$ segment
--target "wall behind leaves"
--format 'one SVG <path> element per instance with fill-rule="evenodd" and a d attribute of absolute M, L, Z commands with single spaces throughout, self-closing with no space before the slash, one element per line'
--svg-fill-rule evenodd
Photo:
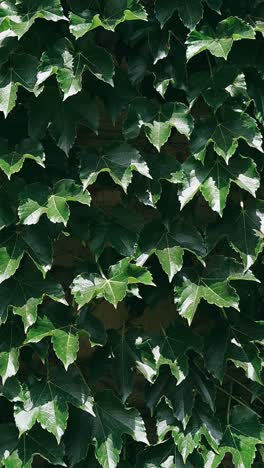
<path fill-rule="evenodd" d="M 141 0 L 9 0 L 0 2 L 0 372 L 0 465 L 7 468 L 60 465 L 70 467 L 171 468 L 264 467 L 263 276 L 264 202 L 263 198 L 264 46 L 264 2 L 260 0 Z"/>

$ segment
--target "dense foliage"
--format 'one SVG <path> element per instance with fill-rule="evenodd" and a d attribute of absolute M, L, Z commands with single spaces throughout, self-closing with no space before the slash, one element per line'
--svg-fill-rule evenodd
<path fill-rule="evenodd" d="M 264 79 L 264 0 L 8 0 L 0 2 L 0 283 L 0 465 L 7 468 L 26 468 L 34 466 L 169 468 L 263 467 L 264 461 L 264 381 L 263 260 L 264 218 L 263 167 Z"/>

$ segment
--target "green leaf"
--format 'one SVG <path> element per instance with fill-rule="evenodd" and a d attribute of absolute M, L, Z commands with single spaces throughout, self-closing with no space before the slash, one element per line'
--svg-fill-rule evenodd
<path fill-rule="evenodd" d="M 67 224 L 70 214 L 69 206 L 67 202 L 78 202 L 82 204 L 89 205 L 90 203 L 90 195 L 87 191 L 83 191 L 81 186 L 76 184 L 74 180 L 66 179 L 57 182 L 54 186 L 52 192 L 48 187 L 36 182 L 37 183 L 27 185 L 24 190 L 20 195 L 20 203 L 18 209 L 18 214 L 21 222 L 28 225 L 37 223 L 42 215 L 46 213 L 48 218 L 54 223 L 60 223 Z"/>
<path fill-rule="evenodd" d="M 254 101 L 256 109 L 256 116 L 259 122 L 263 125 L 264 121 L 264 112 L 263 89 L 263 80 L 259 73 L 253 69 L 249 69 L 245 74 L 247 86 L 248 93 L 249 95 Z"/>
<path fill-rule="evenodd" d="M 137 171 L 146 177 L 151 178 L 147 164 L 142 158 L 138 150 L 126 143 L 116 142 L 103 148 L 98 151 L 95 150 L 91 151 L 83 150 L 80 156 L 81 160 L 80 175 L 81 180 L 85 189 L 90 185 L 95 183 L 99 174 L 103 172 L 108 172 L 115 183 L 121 186 L 125 192 L 132 180 L 132 171 Z"/>
<path fill-rule="evenodd" d="M 0 253 L 0 283 L 1 283 L 11 277 L 15 273 L 18 268 L 24 253 L 23 248 L 23 244 L 19 238 L 19 236 L 15 233 L 10 234 L 9 232 L 5 232 L 0 235 L 1 242 Z"/>
<path fill-rule="evenodd" d="M 180 322 L 177 322 L 166 330 L 163 330 L 162 336 L 154 336 L 153 339 L 147 338 L 147 345 L 153 355 L 156 367 L 157 374 L 159 374 L 160 367 L 165 365 L 169 366 L 172 374 L 179 385 L 186 377 L 189 371 L 189 366 L 188 351 L 193 350 L 200 353 L 202 349 L 202 341 L 200 337 L 194 333 L 193 333 L 191 329 Z"/>
<path fill-rule="evenodd" d="M 58 147 L 68 155 L 75 142 L 77 129 L 80 123 L 95 132 L 98 130 L 99 119 L 97 107 L 95 101 L 91 99 L 87 92 L 83 92 L 68 98 L 66 102 L 62 102 L 57 89 L 52 87 L 47 86 L 37 99 L 32 100 L 28 106 L 29 110 L 28 130 L 30 137 L 37 140 L 44 137 L 48 129 Z M 52 107 L 50 104 L 52 101 Z"/>
<path fill-rule="evenodd" d="M 139 241 L 138 250 L 138 256 L 137 263 L 140 264 L 146 261 L 151 254 L 156 253 L 161 265 L 171 282 L 177 272 L 181 270 L 183 263 L 183 256 L 184 250 L 189 250 L 197 256 L 202 258 L 206 253 L 204 242 L 200 233 L 190 224 L 181 220 L 176 220 L 171 222 L 163 223 L 157 221 L 153 221 L 147 224 L 142 231 Z"/>
<path fill-rule="evenodd" d="M 212 448 L 216 450 L 221 440 L 222 436 L 219 422 L 212 412 L 203 404 L 199 403 L 196 406 L 190 421 L 189 421 L 185 431 L 181 431 L 180 427 L 172 413 L 172 411 L 165 405 L 159 405 L 157 413 L 158 424 L 157 429 L 159 440 L 162 441 L 165 439 L 168 432 L 172 432 L 173 438 L 182 457 L 185 464 L 187 459 L 199 445 L 203 435 Z"/>
<path fill-rule="evenodd" d="M 50 376 L 48 380 L 36 381 L 30 383 L 25 391 L 24 403 L 17 403 L 14 412 L 15 422 L 19 432 L 20 436 L 31 429 L 37 422 L 46 430 L 54 435 L 59 443 L 66 429 L 68 417 L 68 403 L 72 403 L 78 407 L 81 407 L 93 415 L 92 404 L 93 400 L 82 383 L 81 376 L 75 368 L 67 373 L 58 369 Z M 75 399 L 74 392 L 74 386 L 81 384 L 80 393 L 83 386 L 83 395 L 79 395 Z M 73 397 L 71 393 L 71 386 L 73 391 Z M 86 399 L 84 407 L 83 399 Z"/>
<path fill-rule="evenodd" d="M 72 11 L 70 14 L 70 31 L 75 37 L 77 39 L 100 26 L 107 30 L 112 31 L 122 22 L 134 20 L 147 20 L 147 14 L 145 9 L 139 2 L 138 0 L 122 0 L 121 2 L 117 0 L 111 0 L 111 2 L 101 6 L 99 2 L 97 2 L 93 5 L 89 5 L 89 7 L 84 10 L 78 7 L 78 3 L 70 1 Z"/>
<path fill-rule="evenodd" d="M 203 17 L 203 7 L 201 1 L 202 0 L 194 0 L 190 6 L 190 3 L 186 0 L 177 0 L 176 3 L 176 7 L 178 11 L 179 16 L 183 23 L 188 29 L 193 30 Z"/>
<path fill-rule="evenodd" d="M 77 331 L 72 319 L 71 315 L 69 315 L 68 309 L 63 306 L 53 304 L 48 308 L 46 308 L 46 313 L 43 317 L 39 316 L 34 326 L 31 327 L 27 334 L 26 343 L 37 343 L 46 337 L 51 337 L 54 351 L 57 356 L 62 362 L 66 370 L 68 369 L 69 365 L 73 363 L 76 359 L 79 348 L 79 341 Z"/>
<path fill-rule="evenodd" d="M 160 443 L 156 445 L 152 445 L 143 451 L 138 454 L 137 458 L 137 462 L 134 468 L 153 468 L 158 466 L 162 468 L 185 468 L 183 467 L 192 468 L 204 468 L 202 457 L 198 454 L 193 457 L 189 457 L 187 464 L 184 463 L 181 456 L 178 451 L 176 445 L 172 439 L 168 439 L 167 441 Z"/>
<path fill-rule="evenodd" d="M 252 466 L 256 449 L 256 445 L 260 443 L 263 444 L 263 427 L 260 423 L 256 413 L 247 408 L 240 406 L 235 406 L 232 411 L 230 417 L 230 421 L 227 425 L 219 448 L 219 454 L 209 452 L 206 461 L 206 465 L 209 468 L 217 468 L 227 452 L 232 454 L 234 464 L 237 466 L 248 467 Z"/>
<path fill-rule="evenodd" d="M 16 462 L 15 468 L 16 467 L 30 468 L 36 455 L 42 458 L 52 464 L 65 466 L 63 461 L 64 453 L 64 448 L 63 444 L 58 445 L 54 437 L 39 427 L 35 427 L 26 434 L 23 434 L 19 440 L 17 451 L 10 456 L 11 460 L 7 459 L 5 467 L 9 468 L 13 468 L 13 463 Z"/>
<path fill-rule="evenodd" d="M 15 424 L 11 423 L 1 423 L 0 428 L 1 432 L 0 441 L 0 462 L 4 462 L 2 461 L 7 458 L 10 453 L 16 448 L 18 441 L 18 432 L 15 426 Z"/>
<path fill-rule="evenodd" d="M 125 335 L 124 330 L 120 334 L 114 333 L 111 336 L 111 347 L 114 358 L 113 363 L 113 371 L 117 382 L 119 394 L 120 394 L 122 398 L 122 402 L 125 403 L 128 397 L 131 393 L 133 388 L 133 369 L 138 359 L 133 344 L 133 339 L 131 343 L 129 335 Z"/>
<path fill-rule="evenodd" d="M 0 140 L 0 168 L 7 176 L 9 180 L 13 174 L 18 172 L 21 170 L 26 159 L 30 159 L 34 161 L 41 166 L 44 167 L 45 156 L 43 148 L 41 144 L 30 139 L 26 139 L 16 146 L 15 152 L 8 149 L 8 144 L 6 140 Z"/>
<path fill-rule="evenodd" d="M 227 238 L 232 248 L 240 255 L 246 270 L 250 268 L 253 265 L 263 248 L 263 234 L 264 236 L 263 223 L 264 209 L 262 200 L 257 200 L 248 204 L 245 207 L 243 202 L 241 202 L 240 207 L 236 209 L 232 208 L 226 213 L 220 226 L 216 225 L 209 228 L 207 237 L 209 246 L 211 248 L 217 244 L 222 238 Z"/>
<path fill-rule="evenodd" d="M 6 64 L 1 68 L 0 75 L 0 109 L 4 114 L 5 118 L 12 111 L 16 104 L 18 86 L 22 86 L 27 90 L 31 92 L 36 92 L 38 60 L 33 55 L 23 54 L 15 54 L 12 56 L 12 60 L 10 64 Z"/>
<path fill-rule="evenodd" d="M 207 368 L 212 374 L 216 378 L 222 383 L 225 373 L 226 363 L 230 342 L 230 331 L 229 327 L 222 326 L 212 331 L 206 338 L 205 343 L 205 352 L 204 356 L 205 364 Z"/>
<path fill-rule="evenodd" d="M 237 112 L 227 107 L 221 109 L 221 114 L 220 112 L 209 118 L 198 120 L 191 137 L 191 152 L 194 157 L 203 161 L 204 159 L 207 146 L 212 142 L 214 145 L 214 150 L 228 162 L 230 158 L 236 151 L 238 144 L 238 140 L 242 139 L 246 141 L 248 145 L 262 152 L 262 137 L 255 120 L 247 114 L 238 112 Z"/>
<path fill-rule="evenodd" d="M 21 321 L 14 317 L 10 317 L 6 324 L 0 327 L 0 375 L 2 379 L 3 384 L 5 384 L 6 380 L 16 374 L 19 368 L 19 349 L 22 345 L 24 338 L 24 334 L 23 329 L 21 325 Z"/>
<path fill-rule="evenodd" d="M 70 466 L 72 466 L 86 456 L 89 444 L 95 444 L 95 449 L 96 457 L 102 467 L 105 468 L 116 467 L 119 461 L 122 447 L 122 438 L 123 434 L 128 434 L 136 441 L 148 444 L 144 423 L 136 409 L 125 409 L 120 401 L 111 391 L 105 391 L 98 394 L 95 400 L 94 409 L 95 417 L 85 414 L 79 415 L 78 418 L 81 418 L 81 425 L 84 429 L 76 439 L 74 425 L 70 424 L 67 436 L 71 446 L 70 455 L 71 462 Z"/>
<path fill-rule="evenodd" d="M 238 68 L 233 65 L 231 65 L 224 63 L 226 64 L 213 68 L 211 65 L 211 71 L 197 71 L 190 76 L 188 99 L 191 106 L 195 103 L 199 96 L 203 97 L 204 101 L 216 111 L 228 98 L 230 94 L 232 96 L 230 88 L 233 84 L 238 76 L 239 72 Z"/>
<path fill-rule="evenodd" d="M 189 60 L 201 52 L 208 50 L 212 55 L 226 59 L 232 47 L 234 41 L 238 41 L 242 39 L 255 39 L 255 33 L 254 28 L 240 18 L 231 16 L 218 23 L 217 27 L 215 32 L 208 27 L 201 31 L 194 31 L 190 33 L 186 42 L 187 46 L 187 60 Z"/>
<path fill-rule="evenodd" d="M 213 304 L 221 308 L 226 307 L 231 307 L 239 310 L 239 297 L 235 289 L 228 283 L 232 280 L 256 280 L 250 271 L 244 274 L 243 266 L 231 258 L 226 258 L 222 256 L 211 256 L 208 260 L 206 267 L 201 272 L 191 269 L 182 270 L 180 275 L 182 276 L 181 285 L 175 287 L 175 301 L 180 315 L 187 319 L 189 324 L 191 324 L 201 299 L 206 300 L 209 304 Z"/>
<path fill-rule="evenodd" d="M 40 63 L 38 69 L 37 83 L 40 85 L 53 75 L 56 75 L 57 80 L 64 95 L 64 100 L 71 96 L 76 94 L 82 90 L 82 76 L 84 69 L 79 56 L 76 57 L 75 51 L 72 43 L 66 38 L 60 38 L 55 44 L 42 54 Z"/>
<path fill-rule="evenodd" d="M 0 310 L 1 322 L 4 322 L 10 309 L 17 315 L 21 315 L 25 328 L 25 332 L 36 321 L 38 305 L 42 303 L 45 296 L 49 296 L 52 300 L 65 303 L 63 287 L 49 274 L 44 280 L 38 270 L 33 269 L 28 264 L 19 269 L 15 276 L 0 286 L 0 291 L 1 305 Z"/>
<path fill-rule="evenodd" d="M 63 11 L 59 0 L 44 0 L 40 1 L 34 0 L 26 0 L 22 2 L 16 3 L 10 1 L 6 2 L 0 22 L 1 26 L 11 31 L 20 38 L 29 30 L 37 18 L 39 18 L 56 22 L 60 20 L 68 20 L 63 14 Z"/>
<path fill-rule="evenodd" d="M 88 335 L 90 342 L 92 347 L 97 346 L 104 346 L 107 341 L 107 337 L 105 329 L 101 321 L 91 314 L 90 311 L 83 308 L 78 315 L 76 326 L 80 334 Z"/>
<path fill-rule="evenodd" d="M 190 158 L 184 163 L 183 168 L 185 175 L 182 188 L 179 194 L 179 198 L 182 208 L 191 200 L 198 191 L 200 191 L 209 204 L 211 208 L 221 216 L 226 205 L 228 195 L 230 190 L 231 182 L 235 183 L 241 188 L 247 191 L 255 197 L 257 191 L 260 185 L 259 176 L 256 165 L 252 159 L 239 156 L 232 158 L 228 165 L 223 162 L 222 158 L 213 154 L 210 158 L 206 157 L 205 163 L 202 164 L 194 158 Z"/>
<path fill-rule="evenodd" d="M 135 284 L 140 283 L 148 285 L 153 285 L 151 275 L 146 268 L 130 264 L 130 258 L 125 258 L 110 267 L 108 277 L 92 273 L 93 274 L 82 274 L 76 277 L 73 282 L 71 287 L 72 293 L 79 307 L 80 308 L 91 301 L 94 297 L 99 298 L 104 297 L 104 299 L 112 304 L 116 307 L 118 303 L 124 299 L 129 284 Z"/>
<path fill-rule="evenodd" d="M 97 46 L 93 43 L 86 41 L 82 41 L 83 46 L 80 51 L 77 52 L 75 59 L 79 65 L 79 67 L 86 69 L 97 78 L 113 86 L 114 66 L 112 56 L 102 47 Z"/>
<path fill-rule="evenodd" d="M 136 98 L 129 108 L 127 119 L 124 124 L 123 134 L 128 139 L 136 138 L 139 134 L 142 127 L 143 127 L 146 136 L 154 147 L 159 151 L 163 145 L 167 142 L 171 134 L 172 128 L 174 128 L 181 134 L 189 138 L 193 128 L 193 120 L 188 109 L 184 104 L 177 102 L 168 102 L 160 107 L 156 103 L 149 101 L 145 98 Z"/>

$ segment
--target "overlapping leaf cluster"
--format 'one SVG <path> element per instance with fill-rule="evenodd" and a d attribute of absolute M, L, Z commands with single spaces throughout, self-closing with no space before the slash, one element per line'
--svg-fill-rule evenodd
<path fill-rule="evenodd" d="M 264 0 L 8 0 L 0 2 L 0 378 L 0 465 L 7 468 L 27 468 L 34 466 L 169 468 L 260 467 L 264 465 L 264 373 L 263 270 L 264 218 L 263 170 L 264 76 Z"/>

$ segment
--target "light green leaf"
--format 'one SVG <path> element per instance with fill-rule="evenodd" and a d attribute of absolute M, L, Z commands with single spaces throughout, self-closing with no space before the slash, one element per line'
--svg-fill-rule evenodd
<path fill-rule="evenodd" d="M 0 109 L 4 114 L 5 118 L 12 111 L 16 104 L 18 86 L 22 86 L 27 90 L 31 92 L 36 92 L 38 59 L 35 57 L 28 54 L 21 53 L 12 55 L 12 60 L 11 64 L 6 64 L 1 68 L 0 77 Z"/>
<path fill-rule="evenodd" d="M 227 199 L 229 193 L 231 182 L 235 183 L 241 188 L 247 191 L 252 195 L 255 196 L 260 184 L 259 176 L 256 165 L 252 159 L 238 156 L 232 158 L 228 165 L 224 163 L 222 159 L 216 155 L 212 155 L 209 159 L 207 155 L 204 165 L 193 158 L 189 158 L 183 165 L 183 170 L 186 176 L 183 181 L 183 186 L 179 193 L 179 198 L 182 208 L 191 200 L 198 191 L 200 191 L 209 204 L 211 208 L 221 216 L 226 205 Z"/>
<path fill-rule="evenodd" d="M 19 218 L 22 223 L 28 225 L 38 223 L 41 216 L 46 213 L 48 218 L 54 223 L 58 223 L 62 222 L 66 226 L 70 215 L 68 203 L 70 201 L 77 202 L 88 205 L 90 204 L 90 195 L 87 191 L 83 191 L 82 187 L 78 185 L 71 179 L 66 179 L 57 182 L 54 186 L 52 191 L 46 186 L 38 182 L 27 185 L 20 195 L 20 203 L 18 209 Z"/>
<path fill-rule="evenodd" d="M 223 437 L 219 449 L 219 454 L 209 452 L 204 463 L 206 468 L 217 468 L 223 459 L 226 453 L 228 452 L 232 454 L 234 464 L 238 467 L 249 468 L 251 467 L 255 456 L 256 446 L 258 443 L 263 444 L 263 425 L 260 423 L 256 413 L 247 408 L 240 406 L 235 406 L 232 411 L 230 416 L 230 420 L 225 429 Z"/>
<path fill-rule="evenodd" d="M 118 303 L 124 299 L 129 284 L 135 284 L 140 283 L 148 285 L 153 285 L 151 273 L 149 273 L 147 269 L 130 263 L 130 258 L 124 258 L 116 264 L 111 266 L 109 270 L 108 277 L 92 273 L 93 274 L 82 274 L 76 277 L 71 285 L 71 289 L 76 302 L 80 308 L 91 301 L 94 297 L 99 298 L 104 297 L 104 299 L 112 304 L 116 307 Z"/>
<path fill-rule="evenodd" d="M 33 141 L 29 139 L 21 141 L 20 145 L 17 145 L 15 151 L 10 151 L 6 140 L 0 140 L 0 167 L 7 176 L 9 180 L 13 174 L 18 172 L 21 170 L 26 159 L 30 159 L 34 161 L 41 166 L 44 167 L 45 156 L 44 151 L 42 145 L 38 142 Z"/>
<path fill-rule="evenodd" d="M 5 7 L 1 16 L 0 25 L 11 31 L 20 38 L 29 30 L 34 23 L 36 19 L 41 18 L 50 21 L 56 22 L 60 20 L 68 20 L 63 14 L 63 11 L 59 0 L 45 0 L 41 1 L 35 0 L 24 0 L 26 1 L 15 3 L 11 1 L 5 2 Z"/>
<path fill-rule="evenodd" d="M 56 369 L 50 376 L 48 380 L 35 381 L 29 384 L 25 391 L 24 403 L 17 403 L 14 414 L 16 425 L 19 430 L 20 436 L 31 429 L 37 422 L 46 430 L 54 435 L 59 443 L 66 429 L 68 417 L 68 403 L 72 403 L 78 407 L 84 408 L 83 399 L 81 395 L 75 400 L 67 390 L 72 386 L 74 391 L 74 385 L 81 383 L 80 392 L 83 390 L 86 394 L 88 390 L 84 390 L 84 386 L 81 382 L 81 377 L 76 368 L 67 373 L 61 370 Z M 94 414 L 92 410 L 92 399 L 88 391 L 85 409 L 92 414 Z"/>
<path fill-rule="evenodd" d="M 175 291 L 175 301 L 180 315 L 187 319 L 189 324 L 191 324 L 201 299 L 206 300 L 209 304 L 213 304 L 221 308 L 226 307 L 231 307 L 239 310 L 239 297 L 233 287 L 229 285 L 230 280 L 243 280 L 256 281 L 255 277 L 249 272 L 244 274 L 243 266 L 231 258 L 226 258 L 222 256 L 213 256 L 207 260 L 206 268 L 199 272 L 188 269 L 184 270 L 180 273 L 182 280 L 181 286 L 176 286 Z"/>
<path fill-rule="evenodd" d="M 37 343 L 46 337 L 51 337 L 54 351 L 63 364 L 66 370 L 68 369 L 69 365 L 73 363 L 76 359 L 79 348 L 79 341 L 77 331 L 71 316 L 65 307 L 58 305 L 52 304 L 48 307 L 46 307 L 46 313 L 43 317 L 39 316 L 35 324 L 29 329 L 26 340 L 26 343 Z"/>
<path fill-rule="evenodd" d="M 194 31 L 190 33 L 186 41 L 187 47 L 187 60 L 189 60 L 198 54 L 206 50 L 208 50 L 212 55 L 226 59 L 232 47 L 234 41 L 237 41 L 243 39 L 255 39 L 255 32 L 253 27 L 238 17 L 233 17 L 231 16 L 218 23 L 217 27 L 215 32 L 209 28 L 205 29 L 202 31 Z"/>
<path fill-rule="evenodd" d="M 98 2 L 88 6 L 88 8 L 84 10 L 78 7 L 74 1 L 69 1 L 73 12 L 70 13 L 70 22 L 71 20 L 70 29 L 71 33 L 77 38 L 81 37 L 100 26 L 107 30 L 114 31 L 117 26 L 125 21 L 138 20 L 147 20 L 147 14 L 143 6 L 139 2 L 138 0 L 122 0 L 121 2 L 118 0 L 112 0 L 102 5 Z"/>

